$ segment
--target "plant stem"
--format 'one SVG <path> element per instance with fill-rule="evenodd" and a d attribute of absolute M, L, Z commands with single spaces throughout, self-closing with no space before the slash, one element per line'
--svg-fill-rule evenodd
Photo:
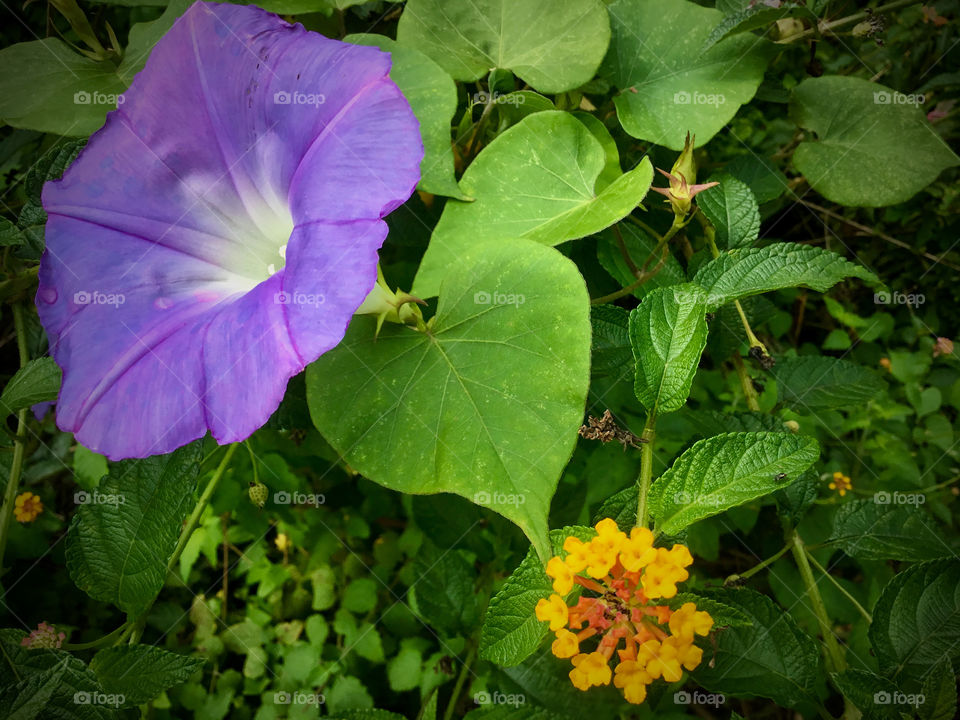
<path fill-rule="evenodd" d="M 207 506 L 212 495 L 226 471 L 230 461 L 239 444 L 235 443 L 228 447 L 226 452 L 210 481 L 209 481 L 187 521 L 186 525 L 181 533 L 176 547 L 167 564 L 167 572 L 172 571 L 198 524 L 201 516 Z"/>
<path fill-rule="evenodd" d="M 804 551 L 809 562 L 831 582 L 855 607 L 868 623 L 872 623 L 872 615 L 839 583 L 815 558 L 810 552 L 808 548 L 804 547 Z"/>
<path fill-rule="evenodd" d="M 759 563 L 743 573 L 730 575 L 725 579 L 724 584 L 726 585 L 734 582 L 748 579 L 761 570 L 767 567 L 777 561 L 792 548 L 792 544 L 788 543 L 783 548 L 773 555 Z"/>
<path fill-rule="evenodd" d="M 29 408 L 23 408 L 17 414 L 18 422 L 10 473 L 3 498 L 3 504 L 0 510 L 0 575 L 3 571 L 3 561 L 9 532 L 14 516 L 15 503 L 22 473 L 25 455 L 25 438 Z M 11 306 L 15 327 L 20 367 L 24 367 L 29 361 L 29 355 L 26 343 L 26 332 L 22 307 L 18 302 Z"/>
<path fill-rule="evenodd" d="M 641 277 L 642 273 L 631 257 L 618 224 L 614 224 L 611 228 L 617 242 L 621 254 L 631 273 L 638 279 Z"/>
<path fill-rule="evenodd" d="M 443 717 L 443 720 L 452 720 L 456 706 L 467 678 L 467 674 L 470 670 L 476 656 L 476 643 L 471 642 L 467 656 L 461 667 Z"/>
<path fill-rule="evenodd" d="M 790 535 L 791 549 L 796 562 L 824 641 L 824 654 L 827 672 L 841 672 L 847 667 L 843 652 L 833 632 L 830 620 L 809 563 L 807 554 L 802 540 L 794 529 Z"/>
<path fill-rule="evenodd" d="M 751 411 L 760 412 L 759 397 L 743 361 L 738 352 L 733 354 L 733 361 L 738 374 L 748 407 Z"/>
<path fill-rule="evenodd" d="M 607 295 L 590 300 L 592 305 L 607 303 L 628 295 L 658 273 L 665 263 L 668 251 L 667 246 L 670 239 L 687 224 L 679 218 L 675 217 L 672 225 L 668 232 L 662 236 L 640 270 L 636 280 L 629 285 Z M 648 272 L 647 268 L 651 260 L 659 254 L 660 259 L 655 267 Z"/>
<path fill-rule="evenodd" d="M 128 624 L 124 623 L 109 634 L 98 639 L 84 643 L 63 643 L 63 649 L 76 651 L 90 649 L 111 644 L 128 632 Z"/>
<path fill-rule="evenodd" d="M 647 498 L 652 478 L 653 448 L 655 437 L 656 409 L 652 409 L 649 413 L 641 437 L 641 467 L 639 479 L 637 519 L 636 527 L 646 527 L 648 520 Z"/>
<path fill-rule="evenodd" d="M 872 13 L 874 15 L 915 4 L 918 4 L 918 0 L 896 0 L 873 9 L 871 13 L 863 11 L 828 22 L 822 21 L 815 26 L 795 35 L 790 36 L 781 40 L 781 42 L 791 42 L 812 35 L 819 35 L 838 27 L 856 22 L 868 18 Z"/>

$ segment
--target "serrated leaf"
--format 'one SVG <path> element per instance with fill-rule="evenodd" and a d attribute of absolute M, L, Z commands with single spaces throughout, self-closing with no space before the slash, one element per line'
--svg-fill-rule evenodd
<path fill-rule="evenodd" d="M 733 176 L 724 174 L 716 177 L 711 177 L 711 181 L 719 181 L 719 185 L 709 188 L 697 195 L 697 205 L 703 213 L 716 229 L 716 241 L 719 247 L 730 249 L 750 246 L 758 239 L 760 227 L 760 218 L 757 200 L 749 187 L 744 183 Z"/>
<path fill-rule="evenodd" d="M 472 81 L 479 79 L 495 68 L 510 70 L 535 89 L 544 93 L 558 93 L 574 89 L 592 79 L 608 47 L 610 27 L 606 9 L 599 0 L 567 0 L 551 7 L 551 12 L 545 14 L 539 0 L 475 0 L 451 3 L 445 0 L 410 0 L 406 5 L 397 29 L 397 38 L 401 44 L 417 48 L 429 55 L 457 80 Z"/>
<path fill-rule="evenodd" d="M 414 560 L 414 575 L 417 579 L 412 588 L 415 607 L 423 617 L 424 621 L 450 636 L 469 631 L 476 623 L 478 615 L 475 590 L 476 573 L 471 565 L 457 549 L 439 549 L 428 541 L 419 550 Z"/>
<path fill-rule="evenodd" d="M 542 553 L 546 551 L 547 511 L 559 477 L 572 452 L 582 420 L 589 381 L 590 328 L 585 284 L 574 264 L 549 247 L 523 240 L 504 245 L 478 244 L 447 270 L 437 311 L 427 332 L 388 323 L 376 338 L 373 318 L 354 318 L 341 345 L 321 357 L 307 371 L 307 398 L 315 425 L 352 467 L 369 479 L 396 490 L 421 494 L 452 492 L 483 505 L 518 524 Z"/>
<path fill-rule="evenodd" d="M 538 620 L 535 614 L 535 608 L 539 600 L 547 597 L 553 592 L 551 582 L 544 570 L 544 566 L 532 548 L 521 563 L 507 579 L 502 587 L 491 599 L 484 618 L 479 645 L 479 656 L 501 666 L 511 666 L 519 664 L 536 651 L 549 632 L 548 625 Z M 588 540 L 597 534 L 592 528 L 575 526 L 550 531 L 551 553 L 565 557 L 562 547 L 565 537 L 575 535 L 582 540 Z"/>
<path fill-rule="evenodd" d="M 802 414 L 836 408 L 850 408 L 867 403 L 883 393 L 888 384 L 876 371 L 846 360 L 825 356 L 799 356 L 778 361 L 771 372 L 777 382 L 778 398 L 781 403 Z"/>
<path fill-rule="evenodd" d="M 955 665 L 960 659 L 960 560 L 955 559 L 937 560 L 912 566 L 896 575 L 884 588 L 874 608 L 869 634 L 881 670 L 895 681 L 901 684 L 903 678 L 915 680 L 924 676 L 933 665 L 948 660 Z"/>
<path fill-rule="evenodd" d="M 708 295 L 707 310 L 711 312 L 729 302 L 754 295 L 779 289 L 801 286 L 824 292 L 843 279 L 850 277 L 861 278 L 870 285 L 880 282 L 874 274 L 834 253 L 817 247 L 792 243 L 777 243 L 762 248 L 740 249 L 724 253 L 701 267 L 694 278 L 694 282 L 702 286 Z"/>
<path fill-rule="evenodd" d="M 37 403 L 55 401 L 58 393 L 61 379 L 61 371 L 52 358 L 42 357 L 31 361 L 17 371 L 4 388 L 0 400 L 0 410 L 7 414 L 13 414 L 22 409 L 28 408 Z"/>
<path fill-rule="evenodd" d="M 604 304 L 591 306 L 592 346 L 592 371 L 595 374 L 621 377 L 633 373 L 633 356 L 629 336 L 629 313 L 620 307 Z"/>
<path fill-rule="evenodd" d="M 356 44 L 375 46 L 391 54 L 390 77 L 402 91 L 418 120 L 424 147 L 424 156 L 421 162 L 421 178 L 417 186 L 422 191 L 466 200 L 454 177 L 454 160 L 451 135 L 451 121 L 457 109 L 457 87 L 448 73 L 429 57 L 415 48 L 400 44 L 380 34 L 353 34 L 345 37 L 344 41 Z"/>
<path fill-rule="evenodd" d="M 950 720 L 956 717 L 958 703 L 957 690 L 957 677 L 950 662 L 945 660 L 936 665 L 927 675 L 922 682 L 921 691 L 925 701 L 917 707 L 917 713 L 920 720 Z"/>
<path fill-rule="evenodd" d="M 638 492 L 639 488 L 637 484 L 633 484 L 606 499 L 597 510 L 593 519 L 594 524 L 607 517 L 613 519 L 621 530 L 628 533 L 636 524 L 638 505 Z"/>
<path fill-rule="evenodd" d="M 820 481 L 817 472 L 811 468 L 802 474 L 789 485 L 775 492 L 773 496 L 779 513 L 791 526 L 796 526 L 816 500 L 819 494 Z"/>
<path fill-rule="evenodd" d="M 184 682 L 205 663 L 204 659 L 175 653 L 153 646 L 137 644 L 105 648 L 99 651 L 90 662 L 90 668 L 96 675 L 105 692 L 124 695 L 126 707 L 132 707 L 152 700 L 169 688 Z"/>
<path fill-rule="evenodd" d="M 717 43 L 730 36 L 774 25 L 779 20 L 792 17 L 803 17 L 814 23 L 818 21 L 818 17 L 807 8 L 794 2 L 787 1 L 778 7 L 770 7 L 763 3 L 752 4 L 744 8 L 725 16 L 713 29 L 701 48 L 701 52 L 707 51 Z"/>
<path fill-rule="evenodd" d="M 461 256 L 479 241 L 507 245 L 523 237 L 549 246 L 595 234 L 631 213 L 648 193 L 654 171 L 648 157 L 601 190 L 597 185 L 607 163 L 604 147 L 584 124 L 566 112 L 548 111 L 530 115 L 501 134 L 478 155 L 461 178 L 460 187 L 466 195 L 476 199 L 472 202 L 448 201 L 433 233 L 417 274 L 412 292 L 420 297 L 434 297 L 450 268 L 461 262 Z"/>
<path fill-rule="evenodd" d="M 635 393 L 644 407 L 658 415 L 680 409 L 685 403 L 707 339 L 706 310 L 706 296 L 700 288 L 691 283 L 652 291 L 630 315 L 630 334 L 635 363 Z"/>
<path fill-rule="evenodd" d="M 794 150 L 793 163 L 816 191 L 831 201 L 848 206 L 880 207 L 904 202 L 933 181 L 946 168 L 956 166 L 960 160 L 927 120 L 918 102 L 911 102 L 911 98 L 884 86 L 860 78 L 835 75 L 806 79 L 792 90 L 790 115 L 798 125 L 813 132 Z"/>
<path fill-rule="evenodd" d="M 953 551 L 942 538 L 942 534 L 925 511 L 911 505 L 899 504 L 881 504 L 885 496 L 888 503 L 892 496 L 888 493 L 877 493 L 873 499 L 849 501 L 839 507 L 834 518 L 832 533 L 826 542 L 836 545 L 849 555 L 861 560 L 926 560 L 955 555 Z"/>
<path fill-rule="evenodd" d="M 96 492 L 83 496 L 67 535 L 66 552 L 67 567 L 75 584 L 95 599 L 112 603 L 128 614 L 135 616 L 147 609 L 163 586 L 166 576 L 166 563 L 175 546 L 186 511 L 192 502 L 199 468 L 201 449 L 198 441 L 169 454 L 140 460 L 128 460 L 115 464 Z"/>
<path fill-rule="evenodd" d="M 739 697 L 756 696 L 770 698 L 780 706 L 791 708 L 804 703 L 816 701 L 815 688 L 820 672 L 820 655 L 815 641 L 802 631 L 790 615 L 765 596 L 748 589 L 732 590 L 714 590 L 712 597 L 743 612 L 752 622 L 746 626 L 729 628 L 716 634 L 716 647 L 712 662 L 703 662 L 692 674 L 694 679 L 708 690 Z"/>
<path fill-rule="evenodd" d="M 600 73 L 621 91 L 614 99 L 618 117 L 624 129 L 632 136 L 677 150 L 682 150 L 687 131 L 695 135 L 699 146 L 704 145 L 733 118 L 740 106 L 752 98 L 763 77 L 767 62 L 769 43 L 758 38 L 734 37 L 722 41 L 703 54 L 698 52 L 711 30 L 723 17 L 720 12 L 682 0 L 619 0 L 609 5 L 612 34 L 609 51 Z"/>
<path fill-rule="evenodd" d="M 819 455 L 819 443 L 812 437 L 783 433 L 728 433 L 698 441 L 679 457 L 650 488 L 649 500 L 652 513 L 661 532 L 674 534 L 692 523 L 785 487 L 815 462 Z"/>
<path fill-rule="evenodd" d="M 865 670 L 850 668 L 839 673 L 831 673 L 831 679 L 840 692 L 860 710 L 866 720 L 901 720 L 900 706 L 876 701 L 891 698 L 899 691 L 896 685 L 887 679 Z"/>

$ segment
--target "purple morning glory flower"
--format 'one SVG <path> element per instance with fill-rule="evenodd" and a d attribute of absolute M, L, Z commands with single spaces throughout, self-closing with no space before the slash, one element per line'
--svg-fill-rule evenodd
<path fill-rule="evenodd" d="M 280 403 L 289 379 L 341 340 L 352 315 L 373 286 L 377 276 L 377 252 L 388 231 L 382 218 L 409 198 L 418 180 L 422 148 L 417 122 L 405 98 L 389 78 L 390 56 L 376 49 L 333 41 L 253 7 L 197 2 L 156 46 L 145 68 L 63 178 L 44 187 L 47 248 L 41 264 L 37 305 L 54 357 L 63 370 L 57 421 L 84 445 L 113 459 L 164 453 L 210 432 L 221 444 L 244 439 L 263 424 Z"/>

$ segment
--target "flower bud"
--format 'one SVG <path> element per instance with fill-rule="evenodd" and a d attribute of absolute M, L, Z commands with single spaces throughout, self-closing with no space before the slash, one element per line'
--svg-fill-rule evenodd
<path fill-rule="evenodd" d="M 669 173 L 657 167 L 657 171 L 669 179 L 669 188 L 650 188 L 654 191 L 664 195 L 678 218 L 683 218 L 688 214 L 691 208 L 692 200 L 699 192 L 719 184 L 714 182 L 696 185 L 696 166 L 693 154 L 696 139 L 688 131 L 683 150 Z"/>

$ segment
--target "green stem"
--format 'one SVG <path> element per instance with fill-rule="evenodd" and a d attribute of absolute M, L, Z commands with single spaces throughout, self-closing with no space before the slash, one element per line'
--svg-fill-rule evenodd
<path fill-rule="evenodd" d="M 476 656 L 476 643 L 471 643 L 466 659 L 462 665 L 457 678 L 449 701 L 444 714 L 444 720 L 452 720 L 454 712 L 468 674 Z"/>
<path fill-rule="evenodd" d="M 625 242 L 621 231 L 618 224 L 614 224 L 611 228 L 619 248 L 620 252 L 632 275 L 636 278 L 640 278 L 642 274 L 641 270 L 637 267 L 630 254 Z"/>
<path fill-rule="evenodd" d="M 3 497 L 3 504 L 0 510 L 0 574 L 2 574 L 5 550 L 10 528 L 14 518 L 14 510 L 25 458 L 25 438 L 29 408 L 24 408 L 17 413 L 18 424 L 10 473 Z M 12 312 L 15 326 L 20 367 L 24 367 L 29 361 L 29 355 L 26 343 L 26 329 L 21 305 L 17 303 L 12 306 Z"/>
<path fill-rule="evenodd" d="M 824 643 L 824 654 L 827 672 L 841 672 L 847 667 L 843 652 L 833 632 L 831 622 L 828 615 L 811 568 L 805 548 L 802 540 L 794 529 L 790 536 L 791 548 L 814 613 L 816 617 Z"/>
<path fill-rule="evenodd" d="M 872 14 L 874 15 L 915 4 L 918 4 L 918 0 L 898 0 L 882 5 L 872 10 L 872 13 L 863 11 L 829 22 L 822 21 L 815 27 L 810 28 L 800 33 L 782 39 L 781 42 L 792 42 L 813 35 L 820 35 L 827 31 L 866 19 Z"/>
<path fill-rule="evenodd" d="M 591 300 L 592 305 L 607 303 L 628 295 L 658 273 L 666 262 L 668 241 L 687 224 L 676 216 L 672 225 L 668 232 L 662 236 L 640 270 L 636 280 L 627 286 L 611 293 Z M 659 255 L 661 256 L 656 266 L 648 272 L 647 268 L 652 259 Z"/>
<path fill-rule="evenodd" d="M 758 395 L 744 363 L 738 353 L 734 353 L 733 360 L 736 370 L 738 374 L 748 407 L 751 411 L 760 412 L 759 396 Z"/>
<path fill-rule="evenodd" d="M 872 623 L 872 615 L 832 576 L 815 558 L 810 552 L 808 547 L 804 547 L 804 551 L 809 562 L 831 582 L 854 606 L 857 610 L 868 623 Z"/>
<path fill-rule="evenodd" d="M 778 560 L 792 548 L 792 544 L 788 543 L 779 551 L 770 557 L 762 561 L 753 567 L 741 574 L 734 574 L 727 577 L 724 582 L 725 585 L 735 582 L 748 579 L 758 572 L 772 564 Z"/>
<path fill-rule="evenodd" d="M 124 623 L 109 634 L 95 640 L 83 643 L 63 643 L 63 649 L 73 651 L 90 649 L 112 644 L 126 633 L 128 625 Z"/>
<path fill-rule="evenodd" d="M 208 483 L 189 517 L 185 526 L 179 537 L 177 545 L 167 564 L 167 573 L 171 572 L 177 563 L 191 536 L 199 523 L 200 519 L 220 481 L 223 477 L 233 455 L 239 445 L 238 442 L 230 445 L 211 479 Z"/>
<path fill-rule="evenodd" d="M 647 502 L 650 484 L 652 480 L 653 448 L 655 437 L 656 409 L 652 409 L 649 413 L 641 437 L 641 467 L 639 479 L 637 519 L 636 527 L 646 527 L 648 520 L 648 511 Z"/>

